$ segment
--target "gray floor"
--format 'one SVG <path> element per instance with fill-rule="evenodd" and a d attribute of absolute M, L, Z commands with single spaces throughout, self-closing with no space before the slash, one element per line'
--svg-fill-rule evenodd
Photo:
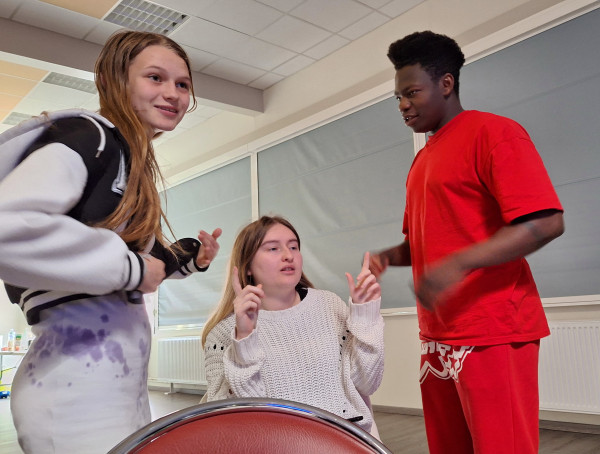
<path fill-rule="evenodd" d="M 424 454 L 428 453 L 422 417 L 388 413 L 376 412 L 375 417 L 382 440 L 392 452 L 402 454 Z M 542 429 L 540 433 L 540 454 L 600 454 L 600 435 L 594 434 Z M 151 404 L 152 414 L 154 419 L 175 411 L 199 403 L 200 395 L 178 393 L 168 395 L 161 391 L 151 391 Z M 10 414 L 9 399 L 0 399 L 0 454 L 22 454 L 17 444 L 16 435 Z"/>

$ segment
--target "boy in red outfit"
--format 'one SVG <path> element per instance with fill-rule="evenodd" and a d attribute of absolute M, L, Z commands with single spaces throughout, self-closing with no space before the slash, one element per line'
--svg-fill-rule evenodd
<path fill-rule="evenodd" d="M 371 255 L 371 271 L 378 277 L 389 266 L 412 266 L 422 343 L 421 388 L 428 443 L 431 454 L 526 454 L 538 452 L 539 437 L 538 422 L 539 406 L 537 377 L 538 371 L 539 339 L 548 335 L 549 330 L 532 274 L 524 258 L 564 232 L 562 208 L 540 157 L 526 131 L 510 119 L 483 112 L 463 110 L 459 97 L 459 73 L 465 57 L 455 41 L 446 36 L 426 31 L 412 34 L 390 45 L 388 56 L 396 69 L 395 92 L 405 124 L 418 133 L 430 133 L 426 146 L 417 154 L 407 177 L 407 194 L 403 230 L 405 241 L 401 244 Z"/>

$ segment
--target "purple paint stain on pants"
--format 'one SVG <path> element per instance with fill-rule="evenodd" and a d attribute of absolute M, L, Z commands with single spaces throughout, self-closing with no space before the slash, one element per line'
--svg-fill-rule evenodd
<path fill-rule="evenodd" d="M 140 339 L 138 344 L 139 346 L 140 353 L 145 357 L 148 351 L 148 341 L 147 343 L 144 339 Z"/>
<path fill-rule="evenodd" d="M 71 326 L 68 326 L 66 330 L 62 347 L 62 353 L 67 356 L 73 356 L 77 357 L 90 354 L 93 360 L 97 362 L 101 360 L 103 356 L 99 347 L 100 341 L 91 329 L 83 329 Z"/>
<path fill-rule="evenodd" d="M 118 362 L 123 364 L 123 371 L 124 375 L 128 375 L 130 371 L 125 359 L 121 345 L 119 343 L 112 341 L 107 341 L 105 344 L 105 351 L 109 359 L 113 362 Z"/>

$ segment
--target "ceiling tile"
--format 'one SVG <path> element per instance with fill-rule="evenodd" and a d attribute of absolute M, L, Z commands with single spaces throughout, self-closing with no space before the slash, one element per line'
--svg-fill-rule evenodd
<path fill-rule="evenodd" d="M 426 0 L 392 0 L 390 3 L 379 9 L 379 11 L 393 18 L 398 16 L 412 8 L 417 5 L 425 1 Z"/>
<path fill-rule="evenodd" d="M 19 113 L 28 114 L 33 116 L 41 114 L 44 111 L 52 110 L 57 110 L 68 107 L 62 102 L 58 105 L 53 103 L 51 104 L 49 100 L 45 99 L 37 99 L 30 96 L 24 98 L 15 106 L 14 111 Z"/>
<path fill-rule="evenodd" d="M 313 25 L 290 16 L 284 16 L 273 24 L 268 27 L 257 35 L 258 38 L 294 51 L 301 53 L 329 37 L 331 33 Z"/>
<path fill-rule="evenodd" d="M 171 9 L 181 12 L 188 15 L 199 16 L 209 7 L 221 0 L 160 0 L 160 5 L 164 6 Z"/>
<path fill-rule="evenodd" d="M 17 96 L 1 93 L 0 94 L 0 110 L 5 111 L 10 111 L 14 109 L 16 105 L 20 102 L 22 98 Z"/>
<path fill-rule="evenodd" d="M 113 7 L 119 1 L 115 0 L 96 0 L 92 1 L 70 0 L 40 0 L 40 1 L 73 11 L 99 19 L 105 16 Z"/>
<path fill-rule="evenodd" d="M 252 0 L 220 0 L 202 11 L 202 18 L 241 32 L 253 36 L 274 22 L 282 16 L 282 13 L 270 7 Z"/>
<path fill-rule="evenodd" d="M 30 80 L 39 81 L 43 79 L 48 73 L 48 71 L 28 66 L 2 60 L 0 60 L 0 74 L 4 74 L 7 75 L 26 79 Z"/>
<path fill-rule="evenodd" d="M 325 2 L 321 0 L 307 0 L 289 13 L 294 16 L 315 24 L 327 30 L 334 32 L 341 30 L 369 14 L 372 10 L 364 5 L 353 0 L 328 0 Z"/>
<path fill-rule="evenodd" d="M 19 0 L 1 0 L 0 3 L 0 17 L 7 18 L 9 18 L 16 10 L 20 3 Z"/>
<path fill-rule="evenodd" d="M 247 35 L 210 22 L 199 18 L 191 17 L 183 25 L 169 36 L 180 44 L 206 51 L 213 54 L 227 56 L 244 42 L 250 39 Z"/>
<path fill-rule="evenodd" d="M 203 72 L 212 76 L 219 77 L 241 84 L 246 84 L 256 79 L 264 74 L 264 71 L 239 63 L 229 60 L 221 59 L 205 68 Z"/>
<path fill-rule="evenodd" d="M 305 0 L 258 0 L 262 3 L 284 12 L 288 12 L 297 6 Z"/>
<path fill-rule="evenodd" d="M 236 49 L 232 51 L 227 55 L 230 59 L 268 71 L 278 66 L 284 62 L 294 57 L 296 54 L 288 50 L 255 38 L 251 38 L 243 43 Z"/>
<path fill-rule="evenodd" d="M 38 81 L 30 80 L 3 74 L 0 74 L 0 93 L 13 95 L 21 97 L 25 96 L 34 88 Z"/>
<path fill-rule="evenodd" d="M 280 66 L 273 71 L 276 73 L 287 77 L 304 68 L 315 62 L 316 61 L 303 55 L 298 55 L 298 56 Z"/>
<path fill-rule="evenodd" d="M 44 3 L 25 0 L 14 15 L 12 19 L 19 22 L 77 38 L 83 38 L 97 24 L 98 20 L 85 15 Z"/>
<path fill-rule="evenodd" d="M 96 93 L 96 95 L 92 95 L 88 100 L 80 104 L 78 107 L 92 111 L 99 111 L 100 107 L 99 102 L 99 97 Z"/>
<path fill-rule="evenodd" d="M 158 138 L 153 140 L 153 146 L 155 150 L 155 156 L 158 164 L 160 168 L 163 173 L 168 169 L 174 165 L 165 153 L 161 152 L 161 145 L 168 141 L 170 137 L 169 137 L 164 133 Z"/>
<path fill-rule="evenodd" d="M 219 114 L 223 112 L 223 110 L 214 107 L 201 105 L 198 105 L 195 111 L 190 114 L 192 115 L 202 117 L 202 118 L 207 119 Z"/>
<path fill-rule="evenodd" d="M 351 40 L 357 39 L 367 33 L 389 21 L 389 17 L 386 16 L 377 12 L 372 12 L 372 13 L 356 22 L 345 29 L 339 32 L 340 35 Z"/>
<path fill-rule="evenodd" d="M 46 103 L 42 110 L 47 110 L 51 109 L 55 106 L 61 106 L 61 108 L 78 107 L 94 96 L 93 94 L 65 87 L 58 86 L 52 84 L 40 83 L 31 91 L 28 97 L 33 100 L 37 100 Z"/>
<path fill-rule="evenodd" d="M 187 113 L 176 127 L 175 131 L 178 131 L 180 129 L 189 129 L 202 123 L 208 118 L 195 116 L 193 112 L 191 113 Z"/>
<path fill-rule="evenodd" d="M 110 36 L 117 31 L 122 29 L 122 27 L 116 24 L 111 23 L 104 21 L 98 21 L 96 25 L 91 29 L 85 37 L 85 40 L 91 42 L 101 45 L 104 45 Z"/>
<path fill-rule="evenodd" d="M 377 9 L 390 2 L 390 0 L 357 0 L 360 2 L 372 8 L 373 8 Z"/>
<path fill-rule="evenodd" d="M 323 58 L 333 52 L 349 43 L 350 41 L 337 35 L 333 35 L 321 43 L 310 49 L 304 52 L 303 54 L 316 60 Z"/>
<path fill-rule="evenodd" d="M 190 61 L 190 66 L 193 71 L 199 71 L 210 64 L 217 60 L 219 57 L 210 53 L 197 49 L 184 45 L 182 45 L 187 54 Z"/>
<path fill-rule="evenodd" d="M 268 73 L 261 77 L 248 84 L 249 86 L 257 89 L 264 90 L 270 87 L 284 78 L 283 76 L 276 74 L 272 73 Z"/>

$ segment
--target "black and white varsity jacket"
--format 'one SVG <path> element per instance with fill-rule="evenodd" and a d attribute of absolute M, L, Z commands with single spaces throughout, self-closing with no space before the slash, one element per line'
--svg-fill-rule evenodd
<path fill-rule="evenodd" d="M 29 324 L 36 324 L 41 310 L 74 300 L 121 291 L 132 292 L 140 285 L 144 274 L 144 262 L 139 253 L 130 250 L 115 231 L 89 226 L 111 214 L 120 201 L 126 187 L 129 168 L 129 148 L 121 134 L 108 120 L 96 113 L 79 109 L 74 109 L 45 114 L 23 123 L 0 135 L 0 277 L 4 282 L 9 298 L 23 309 Z M 190 253 L 181 253 L 175 258 L 157 242 L 146 251 L 166 262 L 167 277 L 180 278 L 199 270 L 194 259 L 200 245 L 196 239 L 188 238 L 179 243 Z"/>

